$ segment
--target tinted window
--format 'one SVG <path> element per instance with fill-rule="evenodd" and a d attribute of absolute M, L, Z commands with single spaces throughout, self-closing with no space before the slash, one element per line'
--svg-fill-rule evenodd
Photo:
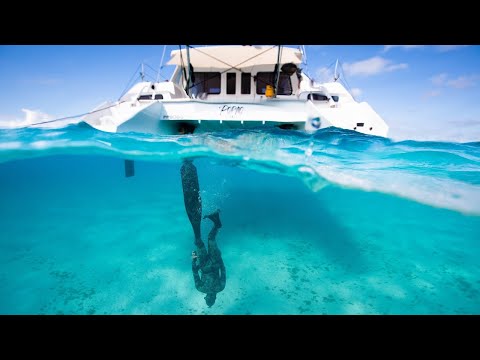
<path fill-rule="evenodd" d="M 327 101 L 328 99 L 328 97 L 324 95 L 315 93 L 311 94 L 308 94 L 308 98 L 309 100 L 320 101 Z"/>
<path fill-rule="evenodd" d="M 236 73 L 227 73 L 227 94 L 235 94 L 236 92 Z"/>
<path fill-rule="evenodd" d="M 290 76 L 284 73 L 280 73 L 280 76 L 278 84 L 278 95 L 291 95 L 292 93 L 292 89 Z"/>
<path fill-rule="evenodd" d="M 339 96 L 333 96 L 332 94 L 332 99 L 336 102 L 340 101 L 339 100 Z"/>
<path fill-rule="evenodd" d="M 270 85 L 275 86 L 274 81 L 275 72 L 258 72 L 256 78 L 256 88 L 257 94 L 265 94 L 266 85 Z M 280 78 L 279 78 L 277 95 L 292 95 L 292 90 L 290 76 L 284 73 L 280 73 Z"/>
<path fill-rule="evenodd" d="M 220 74 L 219 72 L 194 72 L 195 82 L 193 86 L 196 89 L 197 93 L 220 94 L 221 89 Z"/>
<path fill-rule="evenodd" d="M 242 73 L 241 76 L 241 94 L 250 94 L 251 92 L 251 73 Z"/>
<path fill-rule="evenodd" d="M 148 94 L 150 95 L 140 95 L 138 98 L 138 100 L 151 100 L 152 98 L 152 94 Z"/>
<path fill-rule="evenodd" d="M 258 72 L 256 76 L 256 90 L 257 94 L 265 94 L 266 89 L 266 85 L 269 85 L 274 86 L 273 81 L 273 72 Z"/>

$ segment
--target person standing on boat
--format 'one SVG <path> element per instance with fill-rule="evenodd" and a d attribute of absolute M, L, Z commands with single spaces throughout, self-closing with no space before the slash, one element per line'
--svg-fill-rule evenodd
<path fill-rule="evenodd" d="M 197 170 L 191 159 L 185 159 L 181 168 L 181 174 L 184 197 L 185 208 L 194 233 L 194 241 L 197 251 L 192 251 L 192 271 L 196 289 L 201 292 L 206 293 L 205 299 L 207 306 L 211 307 L 215 302 L 217 293 L 224 290 L 226 283 L 226 270 L 220 251 L 216 242 L 216 238 L 218 231 L 222 226 L 218 210 L 211 214 L 203 217 L 203 219 L 209 218 L 213 223 L 213 227 L 210 232 L 208 238 L 208 252 L 201 238 L 201 233 L 200 229 L 201 223 L 202 209 Z"/>

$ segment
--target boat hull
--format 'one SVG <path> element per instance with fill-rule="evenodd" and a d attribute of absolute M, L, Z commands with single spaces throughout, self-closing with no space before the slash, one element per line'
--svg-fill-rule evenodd
<path fill-rule="evenodd" d="M 122 103 L 86 117 L 83 121 L 100 130 L 111 132 L 138 132 L 171 135 L 178 134 L 180 127 L 187 124 L 194 128 L 195 133 L 218 131 L 229 129 L 246 129 L 267 126 L 274 126 L 282 128 L 312 132 L 322 128 L 333 126 L 349 129 L 373 135 L 387 136 L 388 127 L 384 122 L 367 103 L 355 103 L 345 104 L 340 107 L 330 107 L 323 104 L 308 100 L 265 99 L 257 102 L 215 102 L 192 99 L 180 99 L 182 100 L 159 101 Z"/>

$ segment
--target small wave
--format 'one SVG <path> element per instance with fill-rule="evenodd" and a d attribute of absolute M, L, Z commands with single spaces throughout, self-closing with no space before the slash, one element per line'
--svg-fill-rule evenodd
<path fill-rule="evenodd" d="M 277 129 L 232 130 L 215 133 L 175 136 L 128 133 L 111 134 L 98 131 L 81 123 L 53 129 L 31 128 L 0 130 L 0 163 L 29 157 L 46 156 L 60 154 L 93 154 L 147 161 L 163 161 L 187 158 L 210 157 L 237 166 L 261 172 L 273 172 L 298 177 L 313 191 L 318 191 L 329 185 L 386 193 L 414 200 L 426 204 L 480 216 L 480 147 L 478 142 L 462 144 L 458 143 L 405 141 L 395 142 L 390 139 L 361 134 L 353 131 L 334 128 L 322 129 L 311 135 L 302 132 Z"/>

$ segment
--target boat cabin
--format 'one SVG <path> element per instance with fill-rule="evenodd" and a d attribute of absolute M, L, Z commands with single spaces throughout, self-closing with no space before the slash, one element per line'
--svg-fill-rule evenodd
<path fill-rule="evenodd" d="M 302 77 L 300 68 L 302 53 L 298 49 L 282 47 L 280 53 L 280 69 L 277 68 L 278 52 L 278 46 L 211 46 L 202 48 L 191 48 L 189 52 L 190 68 L 186 69 L 188 62 L 186 49 L 172 51 L 170 60 L 167 64 L 176 66 L 171 81 L 185 89 L 194 98 L 210 101 L 250 101 L 266 97 L 273 97 L 269 91 L 275 89 L 277 72 L 279 76 L 278 88 L 274 95 L 279 98 L 286 98 L 296 96 L 299 90 Z"/>
<path fill-rule="evenodd" d="M 298 100 L 305 101 L 309 100 L 323 106 L 336 107 L 340 96 L 343 98 L 345 94 L 331 93 L 331 89 L 321 85 L 314 87 L 312 82 L 302 71 L 300 67 L 303 54 L 299 49 L 287 47 L 280 47 L 280 54 L 278 46 L 249 46 L 229 45 L 223 46 L 191 47 L 187 53 L 186 49 L 172 51 L 170 61 L 166 64 L 176 66 L 169 81 L 157 83 L 143 82 L 137 84 L 124 95 L 121 100 L 128 101 L 135 99 L 140 103 L 146 103 L 154 101 L 196 99 L 208 102 L 241 102 L 254 103 L 272 99 L 279 100 Z"/>

